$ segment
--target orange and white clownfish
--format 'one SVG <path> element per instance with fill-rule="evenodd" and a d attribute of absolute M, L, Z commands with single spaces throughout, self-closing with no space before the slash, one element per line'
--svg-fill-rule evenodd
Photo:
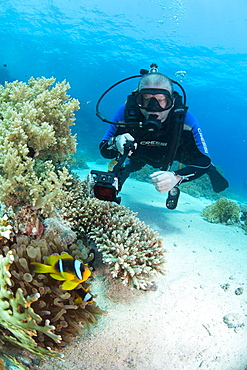
<path fill-rule="evenodd" d="M 74 301 L 76 304 L 79 304 L 83 302 L 92 303 L 93 301 L 93 296 L 88 292 L 89 290 L 89 288 L 85 289 L 81 287 L 80 289 L 76 290 L 74 290 L 77 297 Z"/>
<path fill-rule="evenodd" d="M 66 281 L 62 285 L 62 290 L 71 290 L 75 288 L 78 284 L 83 282 L 87 280 L 91 274 L 90 269 L 84 264 L 78 260 L 75 259 L 71 256 L 67 254 L 63 254 L 59 256 L 52 255 L 47 258 L 48 265 L 40 263 L 34 262 L 31 263 L 36 266 L 34 272 L 39 273 L 49 273 L 51 277 L 57 280 Z"/>

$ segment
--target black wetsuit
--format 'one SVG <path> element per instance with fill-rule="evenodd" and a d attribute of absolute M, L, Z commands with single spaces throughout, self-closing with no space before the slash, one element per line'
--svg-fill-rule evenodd
<path fill-rule="evenodd" d="M 100 151 L 103 157 L 108 158 L 116 158 L 118 151 L 109 148 L 109 139 L 128 132 L 133 136 L 137 145 L 137 149 L 133 152 L 120 176 L 122 185 L 130 173 L 137 171 L 147 164 L 164 171 L 169 169 L 169 163 L 166 162 L 169 155 L 169 144 L 172 134 L 173 116 L 171 111 L 159 132 L 157 133 L 150 132 L 139 127 L 132 128 L 128 127 L 121 127 L 111 124 L 100 144 Z M 176 175 L 183 177 L 183 181 L 189 181 L 198 178 L 208 171 L 211 165 L 211 160 L 209 156 L 207 147 L 200 128 L 196 119 L 188 110 L 185 117 L 179 144 L 174 159 L 185 166 L 177 171 L 174 171 Z M 124 120 L 124 113 L 125 105 L 122 105 L 113 117 L 113 122 L 119 122 Z"/>

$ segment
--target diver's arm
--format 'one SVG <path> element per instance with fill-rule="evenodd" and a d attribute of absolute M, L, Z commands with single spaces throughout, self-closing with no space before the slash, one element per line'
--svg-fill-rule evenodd
<path fill-rule="evenodd" d="M 101 155 L 105 158 L 110 158 L 108 159 L 116 158 L 116 157 L 118 153 L 116 149 L 109 149 L 109 141 L 107 140 L 105 140 L 100 143 L 99 147 Z"/>
<path fill-rule="evenodd" d="M 181 183 L 182 182 L 194 180 L 200 177 L 206 173 L 207 173 L 211 165 L 211 160 L 208 156 L 204 155 L 202 155 L 194 160 L 192 164 L 184 167 L 184 168 L 174 171 L 174 175 L 181 177 L 181 180 L 178 182 Z"/>
<path fill-rule="evenodd" d="M 119 127 L 113 124 L 110 124 L 108 129 L 105 134 L 99 146 L 100 151 L 101 155 L 105 158 L 114 158 L 117 156 L 118 152 L 117 148 L 112 144 L 114 144 L 114 140 L 117 135 L 117 128 Z M 119 107 L 119 108 L 115 113 L 112 119 L 112 122 L 116 122 L 117 123 L 124 120 L 124 114 L 125 104 L 124 104 Z"/>
<path fill-rule="evenodd" d="M 181 162 L 185 165 L 185 167 L 174 172 L 175 175 L 183 177 L 180 183 L 184 181 L 190 181 L 198 178 L 207 173 L 211 165 L 211 161 L 206 143 L 202 133 L 202 131 L 196 119 L 192 113 L 188 112 L 185 117 L 184 127 L 182 135 L 183 139 L 183 149 L 185 153 L 184 158 L 181 158 Z"/>
<path fill-rule="evenodd" d="M 102 142 L 100 145 L 100 150 L 102 155 L 107 158 L 111 158 L 116 157 L 119 152 L 122 156 L 124 154 L 125 146 L 126 142 L 133 142 L 136 140 L 128 133 L 125 133 L 114 136 L 113 136 L 107 141 Z M 129 156 L 130 155 L 134 152 L 131 149 Z M 136 149 L 136 144 L 134 144 Z"/>
<path fill-rule="evenodd" d="M 193 180 L 201 176 L 208 171 L 211 165 L 211 161 L 209 157 L 204 155 L 197 158 L 192 165 L 189 165 L 179 170 L 173 172 L 169 171 L 159 171 L 154 173 L 150 176 L 153 183 L 156 189 L 157 190 L 162 193 L 169 191 L 177 185 L 179 185 L 183 182 Z"/>

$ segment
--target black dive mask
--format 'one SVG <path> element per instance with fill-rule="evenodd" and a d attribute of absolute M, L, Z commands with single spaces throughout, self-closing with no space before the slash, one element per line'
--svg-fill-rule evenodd
<path fill-rule="evenodd" d="M 145 110 L 149 112 L 160 112 L 165 111 L 173 107 L 173 98 L 169 91 L 165 89 L 151 88 L 143 88 L 137 93 L 136 98 L 136 102 L 139 107 L 140 108 Z"/>

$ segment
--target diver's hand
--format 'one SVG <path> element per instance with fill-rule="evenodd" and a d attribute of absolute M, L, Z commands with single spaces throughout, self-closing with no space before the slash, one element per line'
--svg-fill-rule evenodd
<path fill-rule="evenodd" d="M 126 134 L 118 135 L 115 139 L 115 144 L 117 149 L 119 153 L 124 154 L 124 145 L 125 145 L 127 141 L 135 141 L 135 139 L 128 133 L 124 133 Z"/>
<path fill-rule="evenodd" d="M 153 183 L 157 191 L 158 191 L 161 193 L 167 192 L 171 190 L 182 178 L 181 177 L 176 175 L 171 172 L 167 171 L 157 171 L 159 172 L 155 172 L 151 175 L 150 176 Z"/>

